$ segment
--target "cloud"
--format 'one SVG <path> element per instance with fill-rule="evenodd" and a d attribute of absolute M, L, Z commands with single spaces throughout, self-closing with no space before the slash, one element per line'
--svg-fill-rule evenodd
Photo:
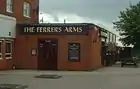
<path fill-rule="evenodd" d="M 40 18 L 41 20 L 43 16 L 43 18 L 45 23 L 54 23 L 58 22 L 61 23 L 59 22 L 63 23 L 64 22 L 64 18 L 65 19 L 67 23 L 93 23 L 102 27 L 106 29 L 111 31 L 112 32 L 116 33 L 115 29 L 114 31 L 113 29 L 113 25 L 104 21 L 103 21 L 100 19 L 93 19 L 86 17 L 81 16 L 75 13 L 68 13 L 62 12 L 58 12 L 54 14 L 49 13 L 45 13 L 41 12 L 42 13 L 44 14 L 40 14 Z"/>
<path fill-rule="evenodd" d="M 40 14 L 40 17 L 38 18 L 42 19 L 43 16 L 44 22 L 49 23 L 58 22 L 62 22 L 60 23 L 64 22 L 64 18 L 65 19 L 67 23 L 92 23 L 102 26 L 107 27 L 105 28 L 110 27 L 111 29 L 112 25 L 109 24 L 111 23 L 107 23 L 101 20 L 97 19 L 92 19 L 87 17 L 83 17 L 75 13 L 71 13 L 59 12 L 54 15 L 53 14 L 41 12 L 42 13 L 44 14 Z"/>
<path fill-rule="evenodd" d="M 91 22 L 99 25 L 111 31 L 112 32 L 116 33 L 118 36 L 118 32 L 117 32 L 113 29 L 113 25 L 112 22 L 116 20 L 119 15 L 119 12 L 124 9 L 128 7 L 129 7 L 130 1 L 133 4 L 137 3 L 140 0 L 40 0 L 40 11 L 44 12 L 45 17 L 44 15 L 45 22 L 63 22 L 65 18 L 66 20 L 66 22 Z"/>
<path fill-rule="evenodd" d="M 40 0 L 40 10 L 46 13 L 53 14 L 53 17 L 57 12 L 74 13 L 83 17 L 87 17 L 91 19 L 100 19 L 105 22 L 109 22 L 111 24 L 112 21 L 116 19 L 119 14 L 119 12 L 129 6 L 129 4 L 130 0 Z M 140 0 L 131 0 L 132 3 L 135 3 L 139 1 Z"/>
<path fill-rule="evenodd" d="M 105 28 L 106 29 L 110 31 L 119 35 L 113 28 L 113 26 L 112 22 L 116 20 L 120 13 L 118 13 L 122 10 L 123 10 L 128 7 L 130 3 L 135 4 L 140 0 L 40 0 L 40 11 L 44 13 L 38 17 L 40 17 L 40 19 L 44 18 L 44 22 L 47 23 L 55 23 L 59 22 L 63 23 L 65 18 L 67 23 L 71 22 L 76 23 L 80 22 L 81 23 L 85 22 L 88 23 L 93 23 Z M 118 42 L 120 45 L 122 44 L 118 41 Z"/>

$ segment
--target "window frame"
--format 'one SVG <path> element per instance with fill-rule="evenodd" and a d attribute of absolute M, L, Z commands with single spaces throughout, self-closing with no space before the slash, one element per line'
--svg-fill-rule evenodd
<path fill-rule="evenodd" d="M 2 41 L 0 41 L 1 45 L 0 44 L 1 50 L 0 56 L 1 54 L 0 60 L 2 60 L 2 55 L 3 57 L 2 52 Z"/>
<path fill-rule="evenodd" d="M 29 2 L 25 1 L 23 3 L 23 16 L 29 18 L 31 18 L 31 4 Z"/>
<path fill-rule="evenodd" d="M 73 62 L 80 62 L 81 58 L 81 43 L 77 42 L 69 42 L 68 45 L 68 61 Z M 70 59 L 70 46 L 69 48 L 70 44 L 78 44 L 79 48 L 78 51 L 78 59 Z"/>
<path fill-rule="evenodd" d="M 11 41 L 7 40 L 6 42 L 5 40 L 5 59 L 10 60 L 12 59 L 12 55 L 13 47 L 13 41 Z M 10 43 L 11 45 L 11 52 L 10 53 L 6 53 L 7 48 L 6 43 Z M 10 57 L 6 57 L 6 55 L 10 55 Z"/>
<path fill-rule="evenodd" d="M 107 33 L 107 43 L 111 42 L 110 41 L 110 37 L 109 39 L 110 35 L 108 31 Z"/>
<path fill-rule="evenodd" d="M 13 13 L 13 8 L 14 0 L 6 0 L 6 12 Z"/>

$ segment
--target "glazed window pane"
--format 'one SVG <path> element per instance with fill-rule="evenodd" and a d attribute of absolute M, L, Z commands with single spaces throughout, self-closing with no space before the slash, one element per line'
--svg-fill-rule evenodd
<path fill-rule="evenodd" d="M 69 61 L 79 61 L 80 59 L 80 43 L 69 43 L 68 46 L 68 57 Z"/>

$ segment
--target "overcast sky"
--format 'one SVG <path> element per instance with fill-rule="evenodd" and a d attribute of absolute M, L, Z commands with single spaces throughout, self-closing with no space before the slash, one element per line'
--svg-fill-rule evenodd
<path fill-rule="evenodd" d="M 123 10 L 128 7 L 130 2 L 134 4 L 138 2 L 140 0 L 40 0 L 40 12 L 44 12 L 42 13 L 44 14 L 40 15 L 40 19 L 43 15 L 44 19 L 44 21 L 47 22 L 51 23 L 52 22 L 63 22 L 64 19 L 66 19 L 66 22 L 91 22 L 97 24 L 101 24 L 99 25 L 103 26 L 116 33 L 113 29 L 113 27 L 112 22 L 116 20 L 119 15 L 119 13 L 122 9 Z"/>

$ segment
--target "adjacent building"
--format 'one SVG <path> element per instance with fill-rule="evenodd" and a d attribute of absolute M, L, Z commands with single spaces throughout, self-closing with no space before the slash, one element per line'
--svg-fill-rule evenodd
<path fill-rule="evenodd" d="M 117 35 L 111 32 L 110 31 L 103 28 L 101 28 L 101 38 L 102 42 L 105 42 L 106 44 L 111 43 L 116 43 L 116 41 Z"/>
<path fill-rule="evenodd" d="M 108 62 L 105 62 L 109 60 L 112 61 L 116 59 L 114 59 L 116 56 L 117 50 L 116 41 L 117 35 L 103 28 L 100 29 L 101 37 L 100 35 L 101 39 L 102 46 L 101 49 L 101 58 L 102 62 L 101 60 L 103 66 L 104 65 L 108 65 L 106 63 Z M 112 56 L 109 58 L 108 55 Z"/>
<path fill-rule="evenodd" d="M 39 2 L 39 0 L 0 0 L 0 69 L 6 69 L 11 68 L 11 67 L 13 64 L 13 57 L 15 45 L 16 35 L 16 24 L 19 23 L 23 22 L 28 23 L 37 23 L 38 19 Z M 19 44 L 18 46 L 20 46 Z"/>

